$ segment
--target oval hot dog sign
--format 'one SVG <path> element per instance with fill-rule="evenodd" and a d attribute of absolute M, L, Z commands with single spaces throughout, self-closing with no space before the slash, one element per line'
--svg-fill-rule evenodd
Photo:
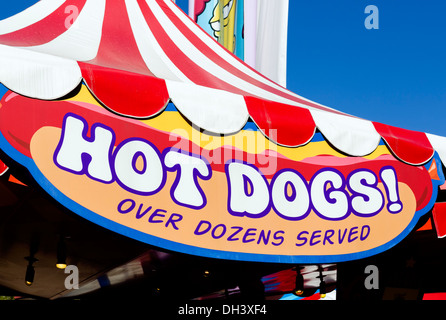
<path fill-rule="evenodd" d="M 386 250 L 404 238 L 434 203 L 439 185 L 445 182 L 436 156 L 424 166 L 412 166 L 395 159 L 384 145 L 380 145 L 374 153 L 366 157 L 347 157 L 337 152 L 318 133 L 309 144 L 298 148 L 281 147 L 266 139 L 257 128 L 248 126 L 237 134 L 223 137 L 196 130 L 175 110 L 168 109 L 155 118 L 148 120 L 134 120 L 112 114 L 97 104 L 84 87 L 74 99 L 59 101 L 44 101 L 26 98 L 11 92 L 6 93 L 1 102 L 0 115 L 0 146 L 10 157 L 26 167 L 41 186 L 66 207 L 85 218 L 111 230 L 161 248 L 210 257 L 254 261 L 296 263 L 338 262 L 366 257 Z"/>

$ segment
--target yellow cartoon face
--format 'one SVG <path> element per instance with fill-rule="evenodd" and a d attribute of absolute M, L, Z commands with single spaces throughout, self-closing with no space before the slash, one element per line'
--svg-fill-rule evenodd
<path fill-rule="evenodd" d="M 215 8 L 214 6 L 213 16 L 210 21 L 210 25 L 214 31 L 214 36 L 229 50 L 233 52 L 234 48 L 234 39 L 235 17 L 235 4 L 236 0 L 221 0 L 217 2 Z M 223 27 L 220 25 L 223 21 Z"/>

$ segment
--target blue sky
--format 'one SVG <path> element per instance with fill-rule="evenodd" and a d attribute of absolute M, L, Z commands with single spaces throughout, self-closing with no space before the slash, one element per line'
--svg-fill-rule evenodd
<path fill-rule="evenodd" d="M 290 0 L 288 43 L 288 69 L 287 88 L 307 98 L 337 109 L 363 118 L 405 128 L 446 136 L 446 30 L 445 23 L 446 1 L 442 0 L 421 1 L 417 0 Z M 34 0 L 17 0 L 0 4 L 0 20 L 20 11 L 37 1 Z M 379 29 L 367 30 L 363 24 L 368 14 L 363 12 L 368 5 L 375 5 L 379 10 Z M 187 0 L 176 0 L 179 6 L 187 10 Z"/>
<path fill-rule="evenodd" d="M 446 1 L 436 0 L 425 1 L 401 0 L 368 1 L 356 0 L 322 0 L 302 1 L 290 0 L 290 22 L 288 62 L 288 88 L 308 98 L 337 109 L 363 118 L 418 131 L 423 131 L 446 136 L 446 53 L 444 17 Z M 368 14 L 363 13 L 367 5 L 375 5 L 379 10 L 379 30 L 367 30 L 363 23 Z"/>

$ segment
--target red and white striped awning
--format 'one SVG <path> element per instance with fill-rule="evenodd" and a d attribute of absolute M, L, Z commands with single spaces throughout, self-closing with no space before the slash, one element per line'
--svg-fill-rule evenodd
<path fill-rule="evenodd" d="M 184 116 L 197 126 L 211 132 L 223 134 L 235 133 L 243 128 L 250 117 L 266 135 L 273 128 L 277 133 L 276 142 L 281 145 L 295 147 L 309 143 L 317 128 L 333 146 L 350 156 L 363 156 L 372 153 L 383 138 L 395 155 L 404 162 L 417 165 L 425 163 L 432 158 L 435 150 L 446 164 L 446 138 L 425 133 L 412 131 L 354 117 L 304 98 L 274 83 L 245 64 L 210 37 L 170 0 L 66 0 L 43 0 L 24 11 L 0 22 L 0 80 L 7 88 L 26 96 L 47 100 L 59 98 L 69 93 L 84 81 L 96 98 L 110 109 L 120 114 L 137 118 L 151 117 L 163 111 L 170 100 Z"/>

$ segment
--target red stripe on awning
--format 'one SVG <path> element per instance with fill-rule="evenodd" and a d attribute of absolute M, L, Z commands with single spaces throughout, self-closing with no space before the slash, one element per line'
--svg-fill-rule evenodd
<path fill-rule="evenodd" d="M 153 76 L 152 72 L 148 69 L 141 55 L 134 37 L 129 18 L 126 6 L 124 1 L 107 1 L 105 11 L 102 32 L 102 36 L 98 52 L 96 58 L 88 62 L 92 64 L 132 72 Z"/>
<path fill-rule="evenodd" d="M 138 0 L 138 3 L 145 19 L 154 36 L 166 55 L 183 74 L 195 84 L 216 89 L 224 90 L 241 95 L 248 94 L 237 87 L 226 82 L 203 69 L 194 62 L 195 57 L 190 57 L 180 50 L 174 41 L 170 37 L 163 26 L 161 25 L 156 16 L 149 7 L 145 1 Z"/>
<path fill-rule="evenodd" d="M 152 116 L 160 112 L 167 104 L 169 100 L 169 96 L 164 79 L 108 68 L 98 66 L 79 62 L 83 78 L 89 88 L 93 93 L 105 106 L 118 113 L 124 115 L 139 118 L 144 118 Z"/>
<path fill-rule="evenodd" d="M 45 18 L 29 26 L 13 32 L 2 35 L 0 35 L 0 42 L 3 44 L 13 46 L 35 46 L 47 43 L 53 40 L 69 29 L 77 18 L 77 14 L 71 10 L 70 6 L 74 6 L 79 13 L 81 12 L 87 0 L 71 0 L 66 2 Z"/>
<path fill-rule="evenodd" d="M 250 96 L 245 96 L 244 98 L 250 115 L 259 128 L 266 131 L 265 133 L 279 144 L 289 146 L 299 146 L 308 143 L 312 138 L 315 132 L 316 126 L 309 110 L 302 108 L 270 101 Z M 276 134 L 272 134 L 272 130 L 276 130 Z"/>
<path fill-rule="evenodd" d="M 405 162 L 416 165 L 423 164 L 431 159 L 434 153 L 434 150 L 425 133 L 405 129 L 383 124 L 382 123 L 372 122 L 375 128 L 387 144 L 396 157 Z"/>

